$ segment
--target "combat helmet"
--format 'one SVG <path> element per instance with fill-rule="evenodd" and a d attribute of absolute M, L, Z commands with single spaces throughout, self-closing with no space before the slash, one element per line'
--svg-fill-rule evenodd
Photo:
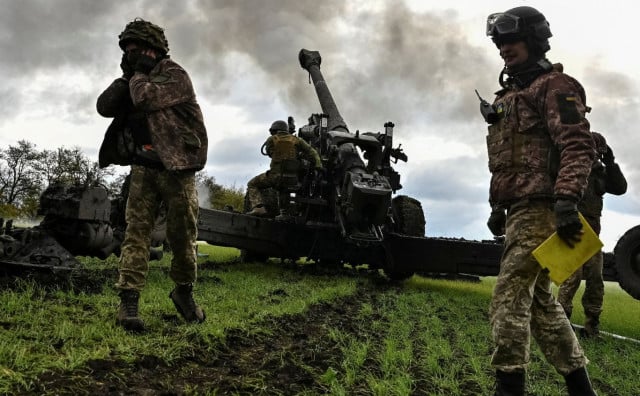
<path fill-rule="evenodd" d="M 282 120 L 277 120 L 272 123 L 269 129 L 269 130 L 272 135 L 280 131 L 288 131 L 289 126 L 288 123 Z"/>
<path fill-rule="evenodd" d="M 525 6 L 522 6 L 513 8 L 501 13 L 493 13 L 487 17 L 486 33 L 499 48 L 501 44 L 519 41 L 525 41 L 531 54 L 538 58 L 543 56 L 550 48 L 548 38 L 552 37 L 549 23 L 543 14 L 533 7 Z"/>
<path fill-rule="evenodd" d="M 128 42 L 141 42 L 159 51 L 165 56 L 169 51 L 168 42 L 164 34 L 164 29 L 150 22 L 146 21 L 141 18 L 135 18 L 133 21 L 129 22 L 119 36 L 119 46 L 124 50 Z"/>

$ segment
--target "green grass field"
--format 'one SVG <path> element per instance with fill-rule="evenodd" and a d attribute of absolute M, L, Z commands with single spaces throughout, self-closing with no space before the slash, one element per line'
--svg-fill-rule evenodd
<path fill-rule="evenodd" d="M 134 394 L 177 394 L 488 395 L 493 390 L 493 372 L 489 365 L 491 346 L 487 310 L 495 278 L 486 278 L 477 283 L 428 279 L 416 276 L 404 282 L 390 284 L 378 276 L 363 272 L 330 274 L 310 269 L 308 265 L 283 265 L 276 260 L 266 263 L 238 264 L 238 250 L 204 245 L 199 246 L 201 266 L 194 296 L 207 312 L 207 321 L 200 325 L 184 324 L 167 296 L 172 286 L 167 274 L 169 257 L 152 264 L 147 285 L 141 296 L 141 314 L 149 329 L 142 335 L 129 334 L 114 324 L 118 298 L 113 285 L 117 260 L 113 257 L 105 261 L 83 259 L 88 269 L 105 275 L 101 293 L 47 287 L 29 280 L 10 282 L 0 293 L 0 394 L 85 394 L 128 390 Z M 640 354 L 639 303 L 613 284 L 607 284 L 601 330 L 635 340 L 625 340 L 604 336 L 598 340 L 580 340 L 591 362 L 589 370 L 599 395 L 640 395 Z M 564 385 L 534 344 L 527 386 L 530 395 L 565 395 Z M 575 299 L 574 322 L 582 325 L 581 289 Z"/>

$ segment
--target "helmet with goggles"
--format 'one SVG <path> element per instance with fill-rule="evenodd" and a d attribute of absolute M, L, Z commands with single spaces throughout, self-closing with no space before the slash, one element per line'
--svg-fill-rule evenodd
<path fill-rule="evenodd" d="M 549 23 L 541 12 L 532 7 L 524 6 L 520 6 L 501 13 L 493 13 L 487 18 L 486 33 L 492 40 L 498 48 L 503 44 L 524 41 L 528 46 L 529 51 L 533 54 L 539 56 L 543 56 L 550 48 L 547 38 L 552 37 Z"/>

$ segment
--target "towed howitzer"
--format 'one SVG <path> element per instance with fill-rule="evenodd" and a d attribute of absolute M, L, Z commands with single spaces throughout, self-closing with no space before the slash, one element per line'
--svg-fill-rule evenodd
<path fill-rule="evenodd" d="M 272 218 L 262 218 L 215 210 L 201 210 L 199 220 L 199 238 L 215 245 L 233 246 L 241 249 L 243 260 L 261 260 L 271 257 L 294 259 L 304 257 L 322 265 L 368 264 L 370 268 L 384 269 L 390 277 L 404 277 L 413 273 L 404 271 L 401 260 L 394 260 L 391 233 L 423 237 L 425 233 L 425 217 L 419 200 L 403 195 L 392 197 L 394 193 L 402 188 L 399 173 L 393 169 L 392 162 L 406 161 L 407 157 L 400 147 L 393 147 L 394 123 L 385 123 L 383 132 L 352 133 L 342 117 L 320 70 L 321 58 L 318 52 L 301 49 L 298 59 L 301 67 L 308 72 L 313 82 L 322 112 L 311 114 L 308 124 L 298 129 L 298 137 L 308 142 L 319 153 L 322 163 L 322 170 L 319 174 L 302 165 L 295 182 L 283 188 L 275 187 L 273 204 L 265 203 Z M 248 199 L 245 199 L 245 213 L 249 212 Z"/>
<path fill-rule="evenodd" d="M 402 188 L 399 175 L 391 164 L 408 159 L 400 147 L 393 147 L 394 123 L 385 123 L 383 132 L 352 133 L 342 117 L 320 70 L 321 58 L 319 52 L 302 49 L 298 58 L 301 67 L 308 72 L 313 82 L 322 112 L 310 115 L 308 124 L 299 129 L 298 137 L 308 142 L 320 155 L 323 166 L 322 177 L 309 179 L 309 174 L 303 171 L 298 187 L 286 199 L 288 205 L 283 209 L 281 197 L 273 218 L 264 218 L 226 211 L 200 209 L 198 238 L 214 245 L 240 247 L 244 260 L 261 260 L 270 257 L 293 259 L 304 257 L 322 265 L 367 264 L 370 269 L 382 269 L 391 278 L 404 279 L 416 272 L 455 273 L 472 273 L 478 275 L 497 274 L 501 245 L 493 242 L 473 242 L 461 240 L 445 240 L 424 238 L 426 221 L 420 201 L 404 195 L 392 195 Z"/>
<path fill-rule="evenodd" d="M 308 124 L 299 129 L 299 137 L 310 143 L 320 155 L 325 169 L 324 190 L 319 193 L 328 202 L 334 218 L 338 223 L 343 236 L 353 239 L 382 241 L 384 237 L 382 228 L 392 226 L 394 222 L 392 216 L 392 194 L 401 189 L 400 176 L 391 165 L 391 159 L 407 161 L 407 157 L 400 148 L 393 148 L 393 131 L 394 125 L 391 121 L 384 124 L 384 133 L 360 132 L 351 133 L 338 109 L 320 70 L 321 58 L 319 52 L 302 49 L 299 54 L 299 63 L 309 74 L 313 82 L 323 113 L 311 115 Z M 424 222 L 424 215 L 418 201 L 406 199 L 407 205 L 413 204 L 417 216 Z M 409 233 L 420 237 L 424 235 L 424 223 Z M 360 155 L 359 150 L 363 153 L 364 160 Z"/>
<path fill-rule="evenodd" d="M 42 219 L 40 223 L 33 227 L 15 227 L 13 220 L 0 219 L 0 270 L 7 270 L 11 272 L 19 272 L 24 269 L 35 270 L 52 270 L 57 272 L 77 269 L 82 267 L 75 256 L 88 256 L 103 259 L 112 254 L 119 255 L 125 227 L 124 213 L 128 184 L 124 184 L 119 196 L 110 200 L 105 187 L 62 184 L 57 183 L 49 186 L 40 196 L 38 214 Z M 151 237 L 151 246 L 158 247 L 165 238 L 163 217 L 159 215 Z M 162 258 L 162 249 L 150 249 L 151 260 Z"/>

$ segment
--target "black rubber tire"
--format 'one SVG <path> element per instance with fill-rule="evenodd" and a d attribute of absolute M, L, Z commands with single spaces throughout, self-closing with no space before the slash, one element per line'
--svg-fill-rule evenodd
<path fill-rule="evenodd" d="M 393 198 L 391 204 L 394 223 L 393 231 L 404 235 L 421 237 L 425 236 L 426 222 L 424 212 L 422 208 L 421 203 L 417 200 L 408 196 L 400 195 Z M 401 281 L 410 278 L 414 273 L 412 272 L 386 268 L 385 275 L 390 279 L 396 281 Z"/>
<path fill-rule="evenodd" d="M 619 285 L 630 295 L 636 299 L 640 300 L 640 224 L 626 231 L 618 241 L 614 249 L 614 255 Z"/>
<path fill-rule="evenodd" d="M 394 231 L 401 234 L 412 236 L 424 236 L 426 229 L 426 219 L 420 202 L 417 200 L 408 196 L 402 195 L 392 198 L 392 213 L 395 224 Z"/>

